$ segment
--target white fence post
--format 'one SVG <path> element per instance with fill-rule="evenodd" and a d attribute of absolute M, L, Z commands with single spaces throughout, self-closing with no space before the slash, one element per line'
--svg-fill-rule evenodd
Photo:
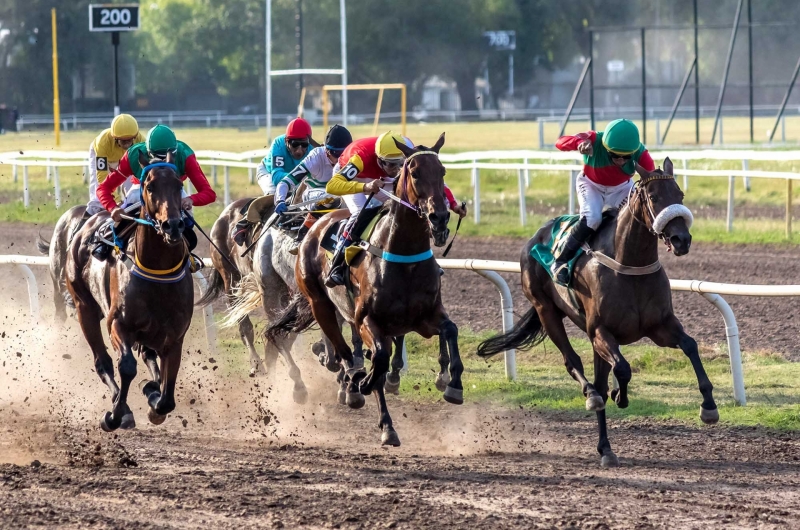
<path fill-rule="evenodd" d="M 739 338 L 738 326 L 733 312 L 729 305 L 720 295 L 711 293 L 701 293 L 708 301 L 715 305 L 722 315 L 726 326 L 726 336 L 728 345 L 733 385 L 733 389 L 734 399 L 738 405 L 742 406 L 746 405 L 746 399 L 741 354 Z"/>
<path fill-rule="evenodd" d="M 231 168 L 225 165 L 225 207 L 231 203 Z"/>
<path fill-rule="evenodd" d="M 29 297 L 30 317 L 33 325 L 36 326 L 39 324 L 40 312 L 39 308 L 38 289 L 36 279 L 30 268 L 26 265 L 22 264 L 17 264 L 17 267 L 22 274 L 27 284 Z"/>
<path fill-rule="evenodd" d="M 56 209 L 61 208 L 61 193 L 59 172 L 59 168 L 56 166 L 54 169 L 54 175 L 53 180 L 54 178 L 55 202 L 54 200 Z"/>
<path fill-rule="evenodd" d="M 735 179 L 733 176 L 729 176 L 728 202 L 727 203 L 727 232 L 732 232 L 733 228 L 734 208 L 734 191 Z"/>
<path fill-rule="evenodd" d="M 17 164 L 15 164 L 12 166 L 13 182 L 16 183 L 18 182 L 18 168 Z"/>
<path fill-rule="evenodd" d="M 28 208 L 30 205 L 29 179 L 28 172 L 28 167 L 26 164 L 23 168 L 23 203 L 25 208 Z"/>
<path fill-rule="evenodd" d="M 473 200 L 473 206 L 474 220 L 475 224 L 480 224 L 480 174 L 479 170 L 477 166 L 477 161 L 473 160 L 472 177 L 474 191 Z"/>
<path fill-rule="evenodd" d="M 539 147 L 542 151 L 545 147 L 544 138 L 544 121 L 540 119 L 538 119 L 539 135 Z"/>
<path fill-rule="evenodd" d="M 213 315 L 213 309 L 210 303 L 207 306 L 203 308 L 206 336 L 209 349 L 212 354 L 216 353 L 216 327 Z M 196 280 L 200 285 L 200 291 L 202 296 L 208 289 L 208 283 L 200 271 L 193 274 Z"/>
<path fill-rule="evenodd" d="M 46 178 L 47 182 L 50 182 L 52 177 L 51 178 L 51 173 L 52 169 L 50 165 L 50 159 L 49 156 L 46 160 L 47 164 L 46 168 Z"/>
<path fill-rule="evenodd" d="M 688 184 L 689 180 L 688 179 L 688 175 L 684 174 L 683 179 L 683 190 L 684 192 L 688 190 Z M 683 169 L 685 170 L 688 168 L 688 164 L 686 159 L 683 159 L 682 162 Z"/>
<path fill-rule="evenodd" d="M 251 185 L 255 183 L 255 176 L 254 178 L 255 173 L 254 169 L 252 167 L 248 167 L 248 174 L 249 184 L 252 184 Z M 249 158 L 247 162 L 252 163 L 253 162 L 253 158 Z"/>
<path fill-rule="evenodd" d="M 218 187 L 217 167 L 218 166 L 214 165 L 212 167 L 212 178 L 214 187 Z"/>
<path fill-rule="evenodd" d="M 746 192 L 750 192 L 751 190 L 751 186 L 750 177 L 748 176 L 744 176 L 744 184 Z M 743 160 L 742 161 L 742 167 L 743 171 L 748 171 L 749 169 L 749 160 L 745 159 Z"/>
<path fill-rule="evenodd" d="M 87 165 L 82 169 L 84 169 L 83 174 L 83 183 L 88 185 L 89 181 L 89 175 L 90 169 L 89 165 Z"/>
<path fill-rule="evenodd" d="M 576 173 L 574 170 L 570 170 L 569 187 L 568 194 L 569 192 L 568 207 L 568 213 L 572 216 L 575 212 L 575 193 Z"/>
<path fill-rule="evenodd" d="M 518 172 L 519 205 L 520 213 L 520 222 L 522 226 L 526 226 L 526 200 L 525 193 L 526 189 L 525 182 L 524 170 L 520 169 Z"/>
<path fill-rule="evenodd" d="M 473 269 L 480 275 L 490 280 L 497 288 L 500 294 L 501 299 L 502 317 L 502 328 L 504 333 L 510 331 L 513 327 L 514 323 L 513 314 L 513 302 L 508 284 L 505 281 L 497 272 L 491 270 Z M 515 349 L 510 349 L 505 351 L 504 355 L 505 363 L 505 374 L 507 379 L 513 381 L 517 378 Z"/>
<path fill-rule="evenodd" d="M 525 158 L 523 162 L 526 167 L 525 167 L 524 171 L 525 181 L 525 185 L 526 187 L 530 186 L 530 169 L 527 167 L 529 163 L 529 159 Z"/>

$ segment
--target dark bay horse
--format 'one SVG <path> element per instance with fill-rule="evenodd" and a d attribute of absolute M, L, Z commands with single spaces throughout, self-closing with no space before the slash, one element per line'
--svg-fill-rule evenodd
<path fill-rule="evenodd" d="M 346 217 L 346 211 L 327 214 L 311 229 L 300 248 L 295 273 L 299 291 L 278 322 L 267 331 L 269 335 L 302 331 L 316 321 L 333 344 L 336 355 L 341 358 L 349 375 L 344 382 L 347 386 L 347 403 L 352 407 L 359 405 L 355 395 L 375 394 L 379 408 L 382 445 L 398 446 L 400 442 L 387 408 L 383 385 L 389 368 L 393 342 L 399 348 L 402 336 L 413 331 L 427 338 L 436 335 L 443 336 L 450 350 L 450 381 L 444 392 L 444 400 L 459 404 L 463 402 L 461 376 L 463 369 L 458 350 L 458 331 L 442 305 L 439 268 L 433 257 L 430 240 L 432 234 L 435 246 L 443 246 L 447 239 L 449 214 L 444 194 L 445 169 L 437 154 L 444 143 L 444 133 L 432 148 L 396 145 L 407 157 L 396 186 L 397 193 L 410 207 L 393 201 L 388 207 L 388 213 L 380 219 L 369 241 L 370 246 L 349 269 L 348 286 L 327 287 L 323 284 L 330 264 L 319 243 L 330 226 Z M 368 375 L 353 366 L 353 355 L 343 337 L 336 316 L 338 312 L 357 329 L 371 355 L 371 367 Z"/>
<path fill-rule="evenodd" d="M 607 436 L 605 405 L 608 395 L 608 380 L 611 369 L 620 387 L 611 391 L 611 397 L 621 409 L 628 406 L 627 388 L 631 378 L 631 368 L 620 352 L 620 345 L 627 345 L 646 337 L 661 347 L 680 348 L 689 358 L 695 371 L 703 399 L 700 412 L 701 420 L 708 424 L 717 423 L 719 416 L 712 394 L 712 386 L 702 365 L 696 342 L 685 331 L 673 311 L 669 279 L 658 262 L 659 237 L 679 256 L 688 254 L 691 242 L 691 213 L 682 203 L 684 196 L 673 176 L 673 164 L 666 158 L 663 170 L 649 172 L 637 166 L 640 177 L 627 202 L 616 217 L 606 219 L 591 243 L 591 248 L 606 255 L 594 259 L 587 254 L 581 256 L 575 267 L 571 286 L 573 295 L 553 282 L 549 274 L 530 254 L 534 244 L 550 242 L 553 220 L 544 225 L 523 248 L 521 258 L 523 291 L 533 306 L 508 333 L 484 341 L 478 348 L 478 355 L 490 356 L 511 348 L 531 347 L 549 337 L 563 354 L 567 371 L 581 386 L 586 399 L 586 409 L 596 411 L 599 430 L 598 450 L 603 467 L 619 464 Z M 587 334 L 594 347 L 594 384 L 586 380 L 581 359 L 570 344 L 563 322 L 566 316 Z M 609 265 L 623 271 L 618 272 L 599 262 L 609 256 L 618 263 Z"/>
<path fill-rule="evenodd" d="M 110 219 L 108 214 L 103 212 L 92 217 L 73 240 L 68 251 L 66 267 L 66 286 L 73 300 L 80 325 L 94 356 L 95 370 L 111 391 L 114 408 L 101 419 L 100 426 L 107 431 L 112 431 L 122 426 L 130 429 L 135 423 L 127 402 L 129 388 L 138 370 L 133 348 L 139 348 L 153 379 L 141 387 L 150 407 L 148 414 L 151 423 L 160 424 L 175 407 L 174 394 L 176 380 L 180 366 L 183 341 L 191 321 L 193 310 L 193 282 L 189 269 L 187 244 L 182 234 L 185 226 L 180 211 L 182 183 L 169 155 L 166 162 L 139 160 L 144 169 L 141 187 L 141 218 L 145 224 L 138 224 L 131 242 L 134 266 L 130 271 L 121 260 L 113 257 L 102 263 L 92 257 L 89 244 L 98 226 Z M 104 316 L 113 347 L 117 351 L 121 386 L 115 382 L 113 365 L 102 336 L 100 323 Z"/>

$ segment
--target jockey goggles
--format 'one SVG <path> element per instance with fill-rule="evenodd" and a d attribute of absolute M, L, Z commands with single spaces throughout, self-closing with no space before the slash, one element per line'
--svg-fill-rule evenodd
<path fill-rule="evenodd" d="M 298 140 L 289 140 L 288 143 L 291 147 L 295 149 L 299 147 L 301 147 L 305 148 L 309 146 L 309 142 L 308 141 Z"/>
<path fill-rule="evenodd" d="M 378 162 L 381 167 L 385 169 L 396 169 L 402 166 L 405 160 L 404 158 L 394 159 L 388 159 L 378 158 Z"/>
<path fill-rule="evenodd" d="M 608 151 L 609 157 L 613 159 L 620 159 L 629 160 L 633 157 L 632 156 L 631 154 L 624 155 L 612 152 L 613 151 Z"/>

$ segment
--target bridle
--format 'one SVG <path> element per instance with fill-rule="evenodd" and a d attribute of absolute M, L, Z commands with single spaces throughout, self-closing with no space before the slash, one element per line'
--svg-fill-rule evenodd
<path fill-rule="evenodd" d="M 659 215 L 656 215 L 653 208 L 649 197 L 644 197 L 648 185 L 659 180 L 670 180 L 675 181 L 674 175 L 651 173 L 649 176 L 640 178 L 630 190 L 626 201 L 625 208 L 629 209 L 634 220 L 646 227 L 651 234 L 664 241 L 668 251 L 672 251 L 672 246 L 669 239 L 663 231 L 657 229 L 659 217 L 666 213 L 667 209 L 663 210 Z M 673 218 L 681 216 L 687 220 L 687 224 L 690 228 L 692 221 L 691 213 L 686 207 L 681 204 L 675 204 L 675 210 L 668 214 Z M 639 203 L 644 205 L 645 209 L 645 213 L 649 218 L 649 223 L 639 217 L 636 212 L 631 206 L 634 198 L 638 199 Z M 665 226 L 668 221 L 661 223 Z"/>
<path fill-rule="evenodd" d="M 150 171 L 155 168 L 164 167 L 171 169 L 178 175 L 178 169 L 176 165 L 168 162 L 156 162 L 148 165 L 143 168 L 141 173 L 139 193 L 140 196 L 139 200 L 141 207 L 142 215 L 144 219 L 133 218 L 137 223 L 152 226 L 158 234 L 164 236 L 163 223 L 155 219 L 149 211 L 143 197 L 143 191 L 146 178 Z"/>

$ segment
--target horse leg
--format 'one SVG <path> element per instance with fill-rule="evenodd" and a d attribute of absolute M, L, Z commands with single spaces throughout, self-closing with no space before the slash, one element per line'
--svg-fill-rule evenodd
<path fill-rule="evenodd" d="M 93 353 L 95 369 L 101 380 L 110 390 L 112 402 L 116 401 L 120 390 L 114 378 L 113 360 L 108 353 L 102 334 L 100 323 L 102 316 L 96 305 L 79 302 L 76 305 L 76 315 L 86 339 Z M 123 417 L 120 426 L 126 429 L 136 427 L 133 415 L 129 409 Z"/>
<path fill-rule="evenodd" d="M 608 437 L 605 406 L 603 408 L 596 411 L 599 439 L 597 447 L 597 451 L 601 456 L 601 467 L 615 467 L 619 465 L 619 460 L 612 450 Z M 608 382 L 611 365 L 603 359 L 599 353 L 595 350 L 594 355 L 594 370 L 595 374 L 594 383 L 595 389 L 602 396 L 604 403 L 608 396 Z"/>
<path fill-rule="evenodd" d="M 594 349 L 605 361 L 611 365 L 614 374 L 619 384 L 619 388 L 612 390 L 611 396 L 619 408 L 626 408 L 628 405 L 627 387 L 631 379 L 631 369 L 629 364 L 626 359 L 622 356 L 618 342 L 609 331 L 602 326 L 599 326 L 593 329 L 593 337 L 591 338 Z"/>
<path fill-rule="evenodd" d="M 113 431 L 120 427 L 124 416 L 129 414 L 132 421 L 132 414 L 127 404 L 127 399 L 130 385 L 137 373 L 137 362 L 130 342 L 125 338 L 119 320 L 114 320 L 111 326 L 111 331 L 112 341 L 119 353 L 118 369 L 121 381 L 120 389 L 114 401 L 113 407 L 111 412 L 107 412 L 100 423 L 101 428 L 107 432 Z"/>
<path fill-rule="evenodd" d="M 392 420 L 389 414 L 384 392 L 384 388 L 386 383 L 385 374 L 377 382 L 373 391 L 380 412 L 379 427 L 381 430 L 381 445 L 397 447 L 401 445 L 398 434 L 393 427 Z"/>
<path fill-rule="evenodd" d="M 149 407 L 148 418 L 153 425 L 161 425 L 165 420 L 167 415 L 175 409 L 174 390 L 181 362 L 181 356 L 182 340 L 166 347 L 161 358 L 161 365 L 163 374 L 160 385 L 154 381 L 147 382 L 142 387 L 143 393 L 147 399 Z"/>
<path fill-rule="evenodd" d="M 268 371 L 258 354 L 255 347 L 254 336 L 254 328 L 249 316 L 245 316 L 239 323 L 239 332 L 242 341 L 248 350 L 250 361 L 250 368 L 249 373 L 250 377 L 254 377 L 257 373 L 266 374 Z"/>
<path fill-rule="evenodd" d="M 354 365 L 354 358 L 351 350 L 344 338 L 337 317 L 336 306 L 328 299 L 324 293 L 314 293 L 309 297 L 313 315 L 323 333 L 330 341 L 333 347 L 334 354 L 342 360 L 342 366 L 345 371 L 344 380 L 346 384 L 345 401 L 350 408 L 358 409 L 364 406 L 365 402 L 364 396 L 359 392 L 358 383 L 361 377 L 356 377 L 356 371 L 360 369 Z M 341 394 L 338 399 L 341 401 Z"/>
<path fill-rule="evenodd" d="M 280 353 L 276 344 L 272 340 L 267 339 L 264 346 L 264 359 L 263 368 L 266 375 L 273 378 L 276 371 L 277 360 Z"/>
<path fill-rule="evenodd" d="M 447 341 L 443 333 L 439 333 L 439 354 L 438 361 L 440 368 L 440 370 L 437 375 L 435 383 L 436 388 L 441 392 L 445 392 L 449 383 L 450 383 L 451 379 L 448 369 L 450 361 L 450 357 L 448 353 L 448 348 Z"/>
<path fill-rule="evenodd" d="M 155 350 L 141 346 L 141 355 L 151 375 L 151 380 L 160 383 L 161 377 L 160 371 L 157 360 L 158 356 Z"/>
<path fill-rule="evenodd" d="M 541 311 L 537 310 L 540 316 L 544 330 L 562 354 L 566 370 L 571 377 L 581 384 L 582 392 L 586 398 L 585 409 L 591 411 L 597 411 L 605 408 L 605 400 L 585 376 L 582 361 L 571 345 L 564 326 L 562 318 L 553 306 L 543 306 Z"/>
<path fill-rule="evenodd" d="M 680 322 L 674 315 L 670 315 L 669 319 L 648 338 L 661 347 L 680 348 L 690 360 L 695 372 L 698 381 L 699 389 L 703 397 L 703 401 L 701 405 L 700 418 L 705 424 L 713 424 L 719 422 L 719 413 L 713 397 L 713 386 L 706 373 L 699 355 L 696 341 L 685 332 Z"/>
<path fill-rule="evenodd" d="M 364 356 L 363 341 L 355 326 L 351 324 L 351 339 L 353 346 L 353 367 L 356 368 L 363 369 L 364 365 Z"/>
<path fill-rule="evenodd" d="M 294 361 L 291 352 L 291 347 L 296 339 L 297 335 L 293 334 L 288 337 L 281 339 L 276 345 L 278 350 L 289 368 L 289 375 L 294 384 L 293 393 L 293 400 L 299 404 L 306 404 L 308 397 L 308 393 L 305 385 L 302 379 L 300 370 Z"/>
<path fill-rule="evenodd" d="M 386 375 L 385 392 L 392 394 L 399 394 L 400 380 L 400 371 L 404 368 L 403 356 L 404 336 L 393 337 L 392 339 L 394 350 L 391 360 L 391 371 Z"/>
<path fill-rule="evenodd" d="M 372 392 L 380 380 L 383 385 L 383 377 L 389 370 L 391 347 L 391 338 L 383 337 L 379 328 L 368 314 L 363 320 L 360 326 L 360 333 L 366 344 L 372 352 L 370 369 L 365 378 L 359 382 L 359 388 L 362 394 L 366 395 Z"/>
<path fill-rule="evenodd" d="M 443 396 L 446 401 L 453 404 L 463 404 L 463 388 L 461 378 L 463 371 L 463 364 L 460 358 L 458 346 L 458 327 L 450 320 L 446 317 L 440 326 L 440 338 L 443 337 L 448 347 L 450 355 L 449 369 L 451 380 L 447 385 Z M 441 354 L 441 343 L 440 345 L 440 356 Z"/>

